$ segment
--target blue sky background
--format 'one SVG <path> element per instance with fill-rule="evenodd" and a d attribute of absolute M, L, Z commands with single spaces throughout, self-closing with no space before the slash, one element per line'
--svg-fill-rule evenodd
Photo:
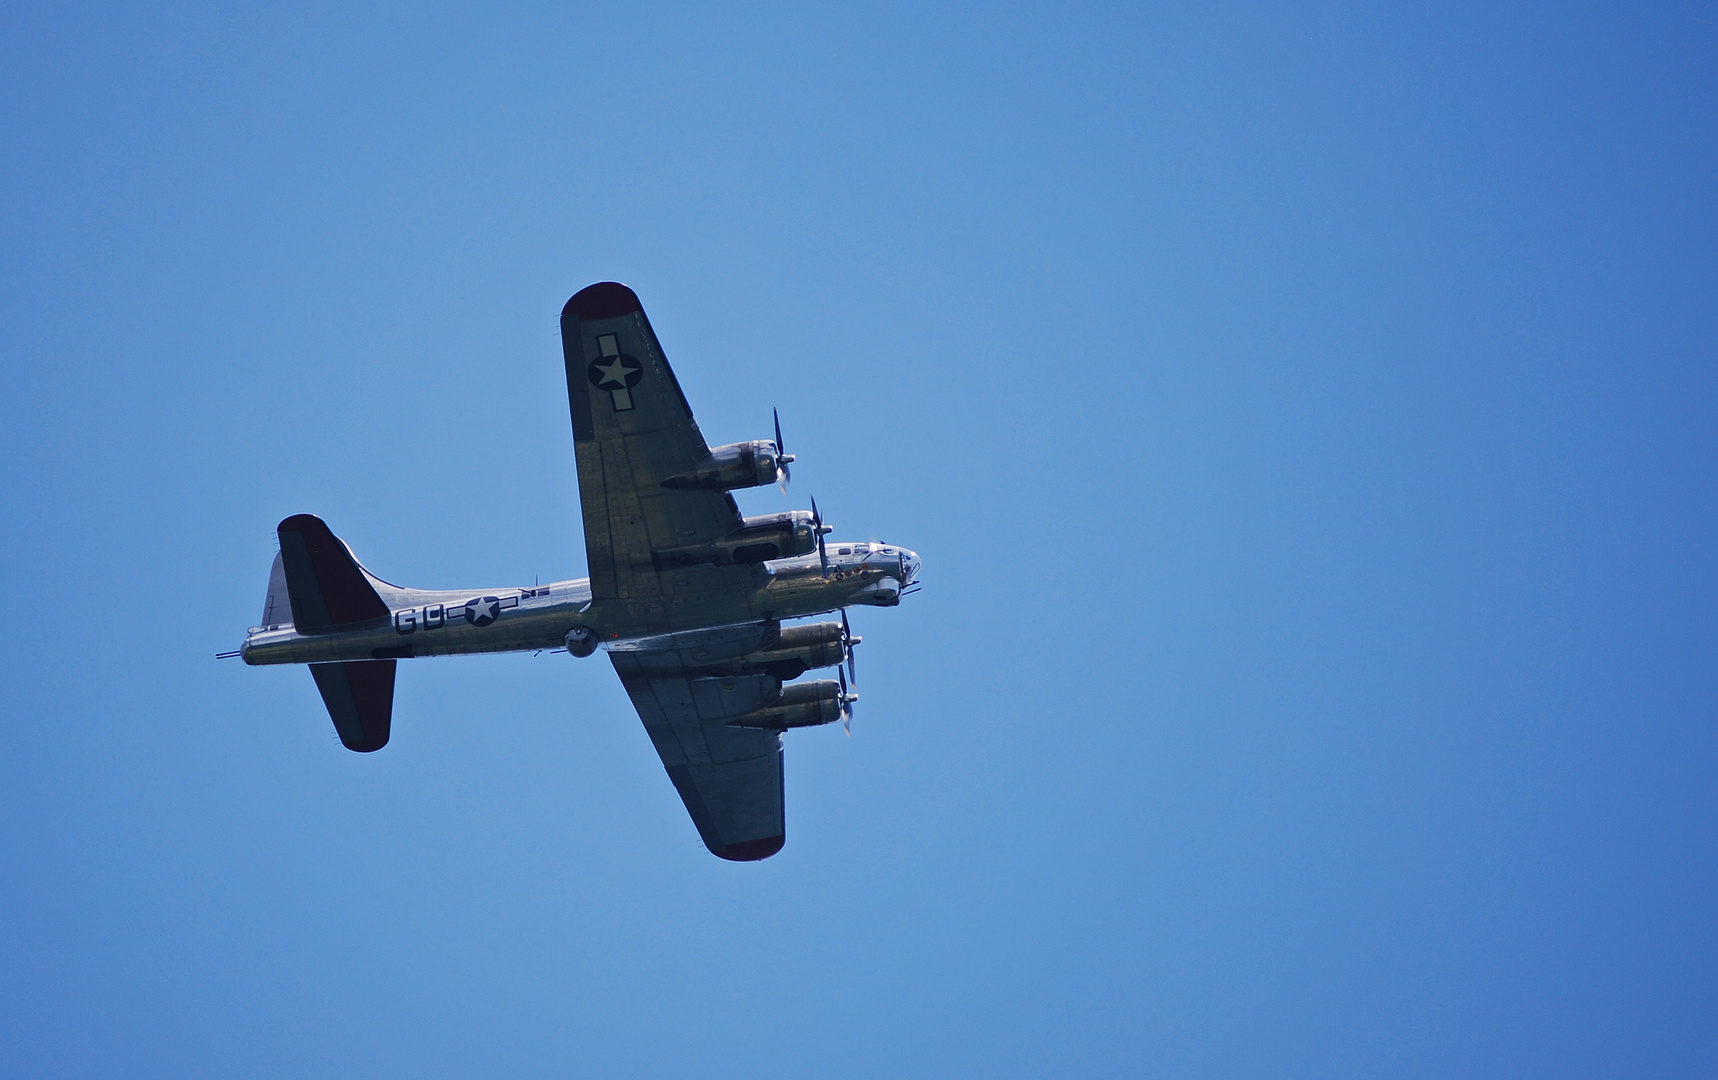
<path fill-rule="evenodd" d="M 1714 533 L 1718 22 L 1710 5 L 1027 7 L 474 7 L 11 4 L 0 17 L 0 541 L 10 612 L 0 623 L 0 1072 L 10 1076 L 1408 1077 L 1710 1077 L 1718 1068 Z M 925 557 L 927 589 L 898 610 L 857 612 L 863 697 L 855 724 L 789 735 L 787 849 L 764 864 L 726 865 L 705 853 L 608 665 L 547 655 L 403 663 L 391 746 L 367 757 L 341 750 L 307 672 L 213 661 L 258 617 L 279 518 L 317 512 L 384 578 L 427 588 L 517 584 L 585 574 L 556 317 L 573 290 L 612 277 L 636 287 L 711 441 L 764 437 L 776 405 L 798 462 L 793 490 L 745 493 L 748 513 L 821 503 L 842 536 L 906 543 Z"/>

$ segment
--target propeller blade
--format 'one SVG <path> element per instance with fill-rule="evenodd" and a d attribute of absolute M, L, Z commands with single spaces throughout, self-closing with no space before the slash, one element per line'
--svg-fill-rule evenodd
<path fill-rule="evenodd" d="M 779 410 L 771 408 L 774 417 L 775 439 L 775 445 L 780 488 L 785 495 L 791 476 L 787 465 L 794 460 L 794 456 L 785 453 L 779 417 Z"/>
<path fill-rule="evenodd" d="M 849 693 L 846 678 L 838 665 L 837 672 L 840 683 L 840 713 L 845 733 L 850 737 L 850 724 L 853 713 L 852 703 L 857 700 L 857 695 Z"/>
<path fill-rule="evenodd" d="M 863 640 L 852 635 L 845 608 L 841 612 L 841 618 L 843 641 L 848 676 L 856 686 L 857 681 L 856 674 L 856 657 L 855 646 Z"/>
<path fill-rule="evenodd" d="M 827 557 L 824 537 L 825 533 L 821 516 L 813 496 L 811 500 L 811 507 L 814 520 L 814 528 L 817 538 L 817 545 L 823 576 L 827 577 L 829 573 L 829 565 Z"/>

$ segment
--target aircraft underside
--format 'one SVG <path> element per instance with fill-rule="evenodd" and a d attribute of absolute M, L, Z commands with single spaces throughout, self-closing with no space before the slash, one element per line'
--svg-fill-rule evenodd
<path fill-rule="evenodd" d="M 562 333 L 590 577 L 526 587 L 461 591 L 401 589 L 369 573 L 320 519 L 303 513 L 283 520 L 262 619 L 233 654 L 251 665 L 307 663 L 342 741 L 349 749 L 371 753 L 389 742 L 396 662 L 417 657 L 496 652 L 563 650 L 582 659 L 606 651 L 706 846 L 724 859 L 747 861 L 771 856 L 784 844 L 782 732 L 852 718 L 855 637 L 844 612 L 850 606 L 894 607 L 915 590 L 919 558 L 906 548 L 871 542 L 832 543 L 818 508 L 744 519 L 728 491 L 786 481 L 792 456 L 783 453 L 779 419 L 773 439 L 709 448 L 633 291 L 619 284 L 598 283 L 572 297 L 562 314 Z M 794 683 L 806 671 L 831 667 L 839 678 Z M 838 611 L 841 621 L 790 625 L 786 621 Z"/>

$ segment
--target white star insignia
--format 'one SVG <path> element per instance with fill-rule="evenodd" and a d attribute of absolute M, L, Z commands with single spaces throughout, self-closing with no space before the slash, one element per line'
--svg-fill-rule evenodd
<path fill-rule="evenodd" d="M 626 366 L 622 358 L 617 358 L 607 365 L 595 365 L 596 369 L 604 374 L 601 385 L 606 385 L 610 383 L 617 383 L 624 387 L 627 375 L 639 369 Z"/>

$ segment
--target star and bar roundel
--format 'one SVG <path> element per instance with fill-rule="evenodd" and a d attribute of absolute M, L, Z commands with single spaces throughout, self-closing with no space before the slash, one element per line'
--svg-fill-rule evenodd
<path fill-rule="evenodd" d="M 619 350 L 616 334 L 604 334 L 597 337 L 599 358 L 588 366 L 587 373 L 593 386 L 609 392 L 615 411 L 630 411 L 633 407 L 631 392 L 643 376 L 642 363 Z"/>
<path fill-rule="evenodd" d="M 479 627 L 490 625 L 496 619 L 501 603 L 498 597 L 486 596 L 468 601 L 463 612 L 468 622 Z"/>
<path fill-rule="evenodd" d="M 414 633 L 420 630 L 434 630 L 446 627 L 462 615 L 467 623 L 476 627 L 486 627 L 494 623 L 502 611 L 519 606 L 520 596 L 499 597 L 491 595 L 471 598 L 462 605 L 439 603 L 399 610 L 392 614 L 395 630 L 402 635 Z M 537 590 L 526 591 L 523 596 L 547 595 L 549 590 L 543 589 L 539 594 Z"/>

